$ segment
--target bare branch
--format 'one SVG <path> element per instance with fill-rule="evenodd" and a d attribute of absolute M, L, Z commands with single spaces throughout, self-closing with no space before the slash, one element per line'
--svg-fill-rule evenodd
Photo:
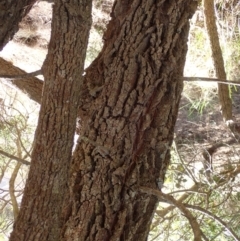
<path fill-rule="evenodd" d="M 161 199 L 163 198 L 171 204 L 177 207 L 184 215 L 188 220 L 191 226 L 194 236 L 194 241 L 201 241 L 202 233 L 202 232 L 196 219 L 189 210 L 185 207 L 183 203 L 179 202 L 173 197 L 167 194 L 165 194 L 160 191 L 150 188 L 141 186 L 139 189 L 141 191 L 148 194 L 156 196 Z"/>
<path fill-rule="evenodd" d="M 18 139 L 21 146 L 25 152 L 27 156 L 31 157 L 31 155 L 29 151 L 26 150 L 28 149 L 26 149 L 24 144 L 23 144 L 21 136 L 21 132 L 16 124 L 15 127 L 17 135 L 17 139 Z M 26 156 L 25 157 L 26 159 Z"/>
<path fill-rule="evenodd" d="M 185 193 L 176 201 L 181 202 L 182 202 L 188 198 L 191 194 L 191 192 L 194 192 L 198 190 L 198 186 L 199 185 L 195 184 L 190 188 L 189 187 L 188 192 Z M 171 206 L 167 207 L 162 210 L 157 210 L 156 212 L 159 216 L 163 218 L 163 217 L 175 208 L 174 206 Z"/>
<path fill-rule="evenodd" d="M 202 236 L 205 241 L 209 241 L 209 240 L 203 232 L 202 235 Z"/>
<path fill-rule="evenodd" d="M 175 141 L 173 141 L 173 144 L 172 144 L 175 151 L 180 161 L 184 167 L 184 168 L 189 175 L 192 179 L 194 182 L 195 183 L 197 183 L 197 181 L 191 171 L 190 169 L 189 171 L 189 169 L 182 159 L 180 154 L 179 153 L 178 148 Z"/>
<path fill-rule="evenodd" d="M 233 237 L 236 241 L 240 241 L 240 239 L 234 231 L 229 227 L 227 223 L 224 222 L 224 221 L 214 214 L 210 212 L 209 211 L 202 208 L 201 207 L 188 204 L 184 204 L 185 207 L 195 210 L 207 215 L 208 216 L 214 220 L 215 220 L 225 228 Z"/>
<path fill-rule="evenodd" d="M 26 73 L 26 72 L 15 66 L 11 63 L 7 61 L 2 58 L 0 58 L 0 76 L 12 76 L 11 78 L 14 76 L 26 76 L 19 79 L 10 79 L 11 83 L 19 88 L 19 89 L 28 94 L 31 99 L 39 103 L 40 105 L 41 101 L 41 98 L 43 85 L 43 81 L 37 78 L 30 74 L 30 75 Z M 40 70 L 36 71 L 35 70 L 35 75 L 38 71 Z M 26 77 L 27 74 L 27 79 Z"/>
<path fill-rule="evenodd" d="M 19 79 L 31 77 L 39 75 L 42 75 L 42 73 L 41 69 L 33 72 L 23 74 L 15 75 L 6 75 L 0 74 L 0 78 L 16 79 Z"/>
<path fill-rule="evenodd" d="M 223 79 L 214 78 L 200 77 L 183 77 L 183 80 L 186 81 L 202 81 L 213 82 L 229 85 L 233 85 L 240 86 L 240 81 L 225 80 Z"/>
<path fill-rule="evenodd" d="M 0 167 L 1 169 L 0 182 L 0 184 L 4 176 L 5 172 L 7 169 L 11 161 L 12 160 L 8 160 L 6 164 L 2 167 L 3 166 Z"/>
<path fill-rule="evenodd" d="M 0 150 L 0 154 L 1 154 L 7 157 L 15 160 L 21 163 L 26 165 L 30 165 L 30 162 L 23 159 L 17 157 L 6 152 L 2 150 Z"/>

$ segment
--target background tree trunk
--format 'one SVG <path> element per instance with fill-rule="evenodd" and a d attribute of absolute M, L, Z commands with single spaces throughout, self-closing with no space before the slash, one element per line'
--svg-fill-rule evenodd
<path fill-rule="evenodd" d="M 20 0 L 16 1 L 1 1 L 0 4 L 0 52 L 3 48 L 18 30 L 18 25 L 22 18 L 28 13 L 32 6 L 36 1 L 37 0 Z"/>
<path fill-rule="evenodd" d="M 211 48 L 212 52 L 212 57 L 217 78 L 220 79 L 226 80 L 226 75 L 224 66 L 224 62 L 220 45 L 216 23 L 215 11 L 214 6 L 214 0 L 203 0 L 205 23 L 209 38 Z M 232 102 L 230 98 L 229 92 L 228 85 L 222 84 L 218 84 L 218 94 L 220 102 L 222 113 L 222 114 L 224 121 L 232 120 Z"/>
<path fill-rule="evenodd" d="M 66 214 L 67 220 L 63 234 L 63 240 L 96 241 L 136 240 L 140 241 L 147 240 L 150 225 L 158 199 L 154 196 L 141 193 L 138 187 L 145 186 L 156 189 L 158 181 L 161 187 L 170 158 L 170 147 L 172 143 L 175 122 L 177 117 L 178 107 L 183 85 L 183 70 L 187 48 L 187 43 L 189 27 L 189 19 L 195 11 L 197 2 L 189 0 L 157 1 L 145 1 L 141 0 L 127 1 L 117 0 L 114 5 L 111 19 L 104 37 L 105 42 L 102 52 L 86 71 L 81 97 L 80 113 L 81 121 L 80 135 L 71 166 L 71 193 Z"/>
<path fill-rule="evenodd" d="M 37 130 L 35 136 L 35 142 L 29 174 L 25 189 L 20 211 L 12 233 L 10 239 L 12 241 L 44 241 L 55 241 L 59 240 L 60 231 L 64 221 L 62 217 L 63 200 L 68 190 L 67 186 L 69 166 L 72 152 L 78 104 L 78 96 L 81 86 L 81 82 L 88 38 L 91 24 L 91 1 L 87 0 L 73 0 L 68 2 L 62 1 L 55 1 L 53 12 L 52 33 L 47 57 L 43 66 L 43 70 L 45 78 L 43 96 Z"/>

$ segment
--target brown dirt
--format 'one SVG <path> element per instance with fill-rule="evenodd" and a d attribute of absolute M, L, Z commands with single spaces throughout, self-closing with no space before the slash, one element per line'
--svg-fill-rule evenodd
<path fill-rule="evenodd" d="M 175 140 L 181 157 L 190 165 L 195 165 L 200 163 L 203 168 L 206 163 L 208 167 L 219 172 L 228 169 L 230 165 L 234 164 L 239 165 L 240 161 L 240 144 L 227 126 L 223 121 L 219 107 L 217 97 L 212 101 L 211 106 L 207 107 L 200 115 L 196 110 L 189 116 L 189 101 L 184 97 L 182 97 L 178 118 L 175 128 Z M 238 87 L 237 91 L 234 91 L 232 96 L 233 104 L 233 113 L 235 123 L 240 123 L 240 88 Z"/>

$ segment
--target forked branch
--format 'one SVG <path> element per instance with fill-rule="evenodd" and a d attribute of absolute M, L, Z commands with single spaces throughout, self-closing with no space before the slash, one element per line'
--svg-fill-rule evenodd
<path fill-rule="evenodd" d="M 230 228 L 228 224 L 224 222 L 224 221 L 214 214 L 205 209 L 202 208 L 198 206 L 188 204 L 184 204 L 185 207 L 195 210 L 207 215 L 208 216 L 214 220 L 215 220 L 225 228 L 232 236 L 236 241 L 240 241 L 240 239 L 234 231 Z"/>
<path fill-rule="evenodd" d="M 189 210 L 185 207 L 183 203 L 177 201 L 173 196 L 166 194 L 165 194 L 160 191 L 150 188 L 141 186 L 139 189 L 141 190 L 139 191 L 146 193 L 150 195 L 153 195 L 159 198 L 160 199 L 164 199 L 170 203 L 178 208 L 188 220 L 191 226 L 194 236 L 194 241 L 201 241 L 202 239 L 203 234 L 198 223 L 196 219 Z"/>

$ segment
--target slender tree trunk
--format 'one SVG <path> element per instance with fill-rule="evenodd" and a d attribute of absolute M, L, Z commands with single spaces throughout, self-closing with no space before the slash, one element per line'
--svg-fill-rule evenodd
<path fill-rule="evenodd" d="M 83 69 L 90 26 L 91 26 L 91 1 L 77 0 L 66 1 L 56 0 L 54 5 L 53 12 L 52 33 L 49 47 L 49 51 L 43 67 L 44 76 L 45 78 L 43 96 L 37 130 L 35 136 L 35 142 L 29 174 L 25 189 L 20 211 L 12 233 L 10 239 L 12 241 L 55 241 L 60 240 L 60 231 L 64 222 L 62 214 L 63 203 L 65 196 L 68 191 L 67 185 L 69 166 L 72 152 L 78 104 L 78 96 L 81 86 Z"/>
<path fill-rule="evenodd" d="M 136 240 L 140 241 L 147 240 L 150 224 L 158 201 L 155 196 L 141 193 L 138 187 L 145 186 L 152 188 L 158 188 L 157 183 L 161 187 L 170 158 L 170 147 L 172 143 L 175 122 L 177 117 L 178 107 L 183 85 L 183 70 L 187 48 L 187 43 L 189 27 L 189 20 L 196 8 L 197 2 L 189 0 L 175 0 L 169 1 L 117 0 L 114 5 L 111 19 L 104 37 L 105 43 L 102 51 L 98 57 L 86 71 L 81 97 L 80 113 L 81 121 L 80 135 L 71 166 L 71 185 L 70 201 L 65 215 L 67 221 L 63 233 L 63 240 L 94 241 Z"/>
<path fill-rule="evenodd" d="M 203 0 L 205 23 L 208 34 L 212 52 L 212 57 L 217 78 L 220 79 L 226 80 L 226 75 L 225 71 L 223 58 L 221 49 L 219 41 L 218 33 L 216 23 L 215 11 L 214 6 L 214 0 Z M 218 94 L 220 102 L 223 117 L 224 121 L 232 120 L 232 102 L 230 98 L 229 92 L 228 85 L 222 84 L 218 84 Z"/>
<path fill-rule="evenodd" d="M 36 1 L 37 0 L 19 0 L 17 1 L 1 1 L 0 4 L 0 51 L 2 50 L 4 46 L 8 43 L 9 39 L 10 41 L 14 35 L 18 30 L 18 25 L 22 18 L 28 13 L 32 6 Z"/>
<path fill-rule="evenodd" d="M 22 163 L 18 162 L 17 162 L 15 166 L 11 175 L 11 177 L 9 181 L 9 193 L 11 201 L 13 213 L 14 219 L 15 221 L 18 215 L 19 211 L 19 209 L 17 199 L 15 195 L 16 186 L 15 185 L 15 181 L 17 177 L 20 167 L 21 169 Z"/>

